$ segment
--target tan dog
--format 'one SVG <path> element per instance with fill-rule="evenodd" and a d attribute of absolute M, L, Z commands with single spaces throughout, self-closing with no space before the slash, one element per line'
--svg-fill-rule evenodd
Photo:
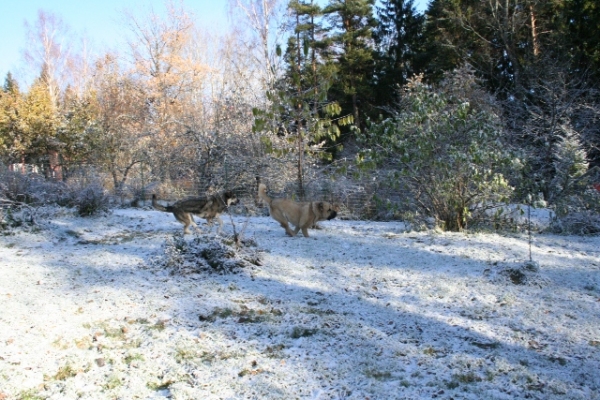
<path fill-rule="evenodd" d="M 268 205 L 270 214 L 285 230 L 288 235 L 294 237 L 301 229 L 304 237 L 309 237 L 308 229 L 313 227 L 317 221 L 330 220 L 336 217 L 337 213 L 332 204 L 323 201 L 319 202 L 296 202 L 290 199 L 272 199 L 267 194 L 267 189 L 265 185 L 261 183 L 258 189 L 259 197 Z M 295 227 L 294 231 L 290 230 L 289 222 Z"/>
<path fill-rule="evenodd" d="M 157 203 L 156 195 L 152 195 L 152 204 L 154 208 L 161 211 L 172 212 L 176 219 L 184 224 L 184 234 L 190 233 L 189 229 L 190 225 L 200 231 L 193 218 L 193 214 L 206 219 L 208 224 L 212 225 L 213 220 L 217 220 L 219 224 L 218 232 L 222 233 L 223 222 L 219 216 L 231 205 L 237 204 L 238 200 L 233 192 L 229 191 L 224 193 L 214 195 L 207 197 L 200 197 L 187 199 L 178 201 L 170 206 L 163 206 Z"/>

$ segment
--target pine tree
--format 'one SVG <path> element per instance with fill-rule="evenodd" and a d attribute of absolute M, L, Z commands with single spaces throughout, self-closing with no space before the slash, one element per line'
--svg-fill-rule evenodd
<path fill-rule="evenodd" d="M 423 39 L 423 62 L 425 66 L 424 73 L 426 80 L 433 82 L 439 82 L 446 72 L 454 70 L 464 64 L 470 54 L 476 54 L 479 48 L 476 44 L 476 37 L 472 32 L 465 30 L 456 19 L 457 11 L 461 9 L 461 5 L 477 7 L 479 0 L 432 0 L 425 14 L 426 21 Z M 474 64 L 473 60 L 468 60 Z"/>
<path fill-rule="evenodd" d="M 337 78 L 330 92 L 334 99 L 338 100 L 344 112 L 350 112 L 353 116 L 355 126 L 360 129 L 363 123 L 362 115 L 373 97 L 372 88 L 370 84 L 374 71 L 372 36 L 373 30 L 376 25 L 376 21 L 373 15 L 374 0 L 331 0 L 324 9 L 324 13 L 332 27 L 330 52 L 337 60 Z"/>
<path fill-rule="evenodd" d="M 584 149 L 579 133 L 575 131 L 569 126 L 561 126 L 561 130 L 564 134 L 557 142 L 553 156 L 554 162 L 555 175 L 551 185 L 551 192 L 549 202 L 558 204 L 558 209 L 565 208 L 565 199 L 568 204 L 568 197 L 572 195 L 582 193 L 589 182 L 584 179 L 589 166 L 587 159 L 587 155 Z M 567 214 L 563 209 L 562 214 Z"/>
<path fill-rule="evenodd" d="M 600 5 L 597 0 L 565 0 L 562 9 L 562 15 L 563 29 L 557 32 L 561 39 L 566 42 L 563 48 L 568 51 L 573 59 L 574 67 L 579 71 L 590 69 L 594 70 L 597 77 L 600 72 L 600 39 L 597 34 L 600 30 Z"/>
<path fill-rule="evenodd" d="M 423 15 L 418 13 L 414 6 L 414 0 L 385 0 L 381 2 L 381 7 L 377 7 L 378 26 L 373 33 L 376 49 L 376 71 L 373 83 L 375 87 L 376 104 L 380 106 L 388 106 L 394 102 L 398 89 L 404 86 L 409 78 L 423 71 L 422 59 L 423 47 L 423 35 L 425 19 Z"/>
<path fill-rule="evenodd" d="M 298 193 L 302 199 L 304 195 L 304 159 L 306 154 L 327 159 L 331 159 L 332 151 L 329 145 L 334 144 L 340 135 L 339 125 L 350 124 L 352 119 L 347 116 L 339 118 L 341 108 L 337 103 L 328 100 L 328 91 L 332 83 L 332 73 L 331 64 L 323 61 L 328 59 L 324 51 L 326 42 L 320 22 L 321 9 L 313 0 L 309 2 L 295 1 L 290 2 L 290 13 L 292 17 L 293 35 L 290 36 L 284 57 L 287 66 L 285 74 L 277 85 L 277 90 L 267 93 L 272 106 L 269 110 L 255 109 L 255 131 L 275 132 L 287 142 L 286 147 L 277 146 L 268 134 L 262 137 L 268 151 L 279 155 L 294 154 L 296 158 Z"/>

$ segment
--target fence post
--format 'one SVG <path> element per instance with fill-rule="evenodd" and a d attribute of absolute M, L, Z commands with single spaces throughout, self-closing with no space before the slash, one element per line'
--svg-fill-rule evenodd
<path fill-rule="evenodd" d="M 227 190 L 229 189 L 228 172 L 227 155 L 225 155 L 224 158 L 225 176 L 225 189 Z"/>
<path fill-rule="evenodd" d="M 141 195 L 142 201 L 145 207 L 145 186 L 144 182 L 143 165 L 143 161 L 140 161 L 140 178 L 142 187 L 141 188 Z"/>

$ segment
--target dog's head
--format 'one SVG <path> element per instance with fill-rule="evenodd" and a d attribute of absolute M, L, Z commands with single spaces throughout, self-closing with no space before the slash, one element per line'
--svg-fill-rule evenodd
<path fill-rule="evenodd" d="M 239 204 L 239 200 L 233 191 L 228 191 L 223 194 L 223 199 L 224 201 L 227 206 Z"/>
<path fill-rule="evenodd" d="M 337 216 L 337 212 L 338 212 L 340 208 L 328 202 L 323 201 L 321 202 L 315 202 L 315 211 L 319 220 L 329 220 L 333 219 Z"/>

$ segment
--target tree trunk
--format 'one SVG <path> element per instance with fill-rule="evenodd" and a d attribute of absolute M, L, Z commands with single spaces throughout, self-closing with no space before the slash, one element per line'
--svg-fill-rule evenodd
<path fill-rule="evenodd" d="M 533 48 L 533 53 L 536 58 L 539 55 L 540 51 L 539 41 L 536 24 L 536 16 L 534 10 L 533 5 L 530 5 L 530 15 L 531 29 Z"/>

